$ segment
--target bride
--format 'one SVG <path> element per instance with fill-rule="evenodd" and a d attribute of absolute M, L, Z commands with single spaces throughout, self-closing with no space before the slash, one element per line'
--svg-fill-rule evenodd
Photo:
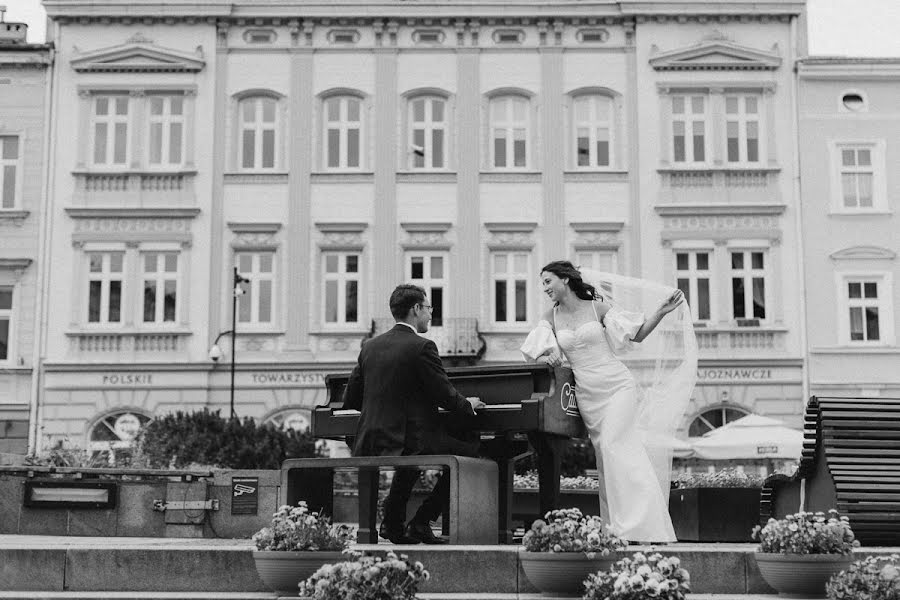
<path fill-rule="evenodd" d="M 521 350 L 528 359 L 558 366 L 567 361 L 574 372 L 578 408 L 595 449 L 600 480 L 600 515 L 617 534 L 633 542 L 673 542 L 676 538 L 668 510 L 672 450 L 675 431 L 680 424 L 696 378 L 696 347 L 691 316 L 681 291 L 645 281 L 587 269 L 579 270 L 567 261 L 555 261 L 541 269 L 541 286 L 554 304 L 528 336 Z M 618 357 L 627 351 L 634 357 L 632 370 Z M 631 313 L 620 306 L 644 311 Z M 634 343 L 644 342 L 638 350 Z"/>

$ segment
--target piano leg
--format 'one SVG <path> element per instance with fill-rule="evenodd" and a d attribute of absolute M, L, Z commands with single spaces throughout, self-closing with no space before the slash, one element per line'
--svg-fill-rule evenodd
<path fill-rule="evenodd" d="M 560 508 L 559 504 L 561 465 L 562 458 L 568 443 L 569 438 L 536 432 L 528 433 L 529 442 L 535 450 L 538 469 L 539 495 L 540 512 L 542 517 L 548 511 Z"/>
<path fill-rule="evenodd" d="M 358 513 L 359 525 L 357 535 L 357 543 L 378 544 L 377 520 L 377 506 L 379 487 L 379 468 L 360 468 L 358 472 Z"/>
<path fill-rule="evenodd" d="M 481 453 L 496 462 L 498 466 L 498 503 L 499 507 L 498 522 L 498 539 L 501 544 L 511 543 L 513 538 L 512 516 L 513 512 L 513 486 L 515 461 L 518 455 L 518 444 L 509 437 L 498 436 L 494 438 L 481 441 Z"/>
<path fill-rule="evenodd" d="M 305 468 L 301 469 L 293 469 L 289 471 L 287 488 L 288 492 L 286 503 L 291 506 L 296 506 L 299 501 L 306 501 L 308 507 L 311 512 L 323 511 L 326 515 L 332 516 L 334 512 L 334 470 L 330 468 Z"/>

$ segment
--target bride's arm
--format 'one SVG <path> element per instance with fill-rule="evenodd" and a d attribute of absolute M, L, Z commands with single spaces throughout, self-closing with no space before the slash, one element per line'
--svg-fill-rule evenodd
<path fill-rule="evenodd" d="M 681 290 L 676 290 L 672 295 L 663 302 L 657 310 L 646 319 L 632 339 L 635 342 L 641 342 L 656 328 L 664 316 L 676 308 L 683 300 L 683 294 Z"/>

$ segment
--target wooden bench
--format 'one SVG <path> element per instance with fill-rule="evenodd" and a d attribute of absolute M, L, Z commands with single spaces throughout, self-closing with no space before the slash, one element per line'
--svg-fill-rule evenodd
<path fill-rule="evenodd" d="M 498 465 L 491 460 L 449 455 L 417 455 L 337 458 L 312 458 L 290 459 L 283 462 L 281 473 L 281 504 L 295 505 L 304 499 L 312 511 L 323 510 L 326 514 L 334 515 L 334 470 L 357 470 L 359 479 L 358 511 L 359 527 L 357 538 L 359 543 L 378 543 L 377 511 L 379 471 L 386 468 L 413 467 L 423 469 L 440 468 L 450 480 L 450 499 L 441 516 L 451 544 L 498 544 Z"/>
<path fill-rule="evenodd" d="M 824 511 L 834 508 L 847 517 L 858 539 L 865 545 L 900 545 L 900 398 L 845 398 L 813 396 L 807 405 L 804 422 L 804 443 L 799 467 L 795 476 L 773 475 L 766 479 L 762 490 L 760 510 L 761 524 L 771 517 L 780 518 L 797 510 Z"/>

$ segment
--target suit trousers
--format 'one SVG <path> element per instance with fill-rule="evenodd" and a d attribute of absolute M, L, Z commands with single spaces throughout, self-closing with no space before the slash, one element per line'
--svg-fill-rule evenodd
<path fill-rule="evenodd" d="M 419 470 L 415 468 L 396 468 L 387 497 L 384 502 L 384 519 L 382 525 L 387 531 L 396 532 L 402 530 L 405 521 L 406 507 L 414 485 L 419 476 Z M 420 454 L 445 454 L 472 457 L 478 457 L 479 437 L 477 433 L 459 434 L 455 437 L 439 431 Z M 425 523 L 436 520 L 449 500 L 450 481 L 442 471 L 431 492 L 418 509 L 410 522 Z"/>

